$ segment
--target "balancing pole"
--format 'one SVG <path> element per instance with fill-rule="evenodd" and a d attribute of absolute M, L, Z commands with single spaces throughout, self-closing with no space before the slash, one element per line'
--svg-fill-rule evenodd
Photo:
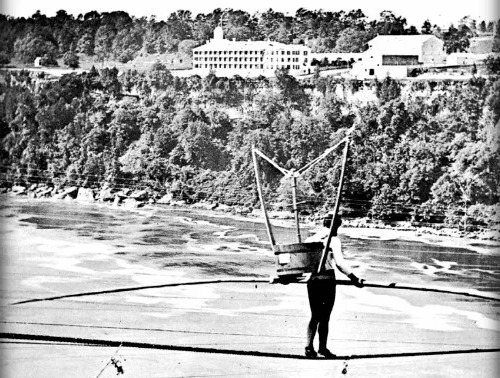
<path fill-rule="evenodd" d="M 349 146 L 349 138 L 346 138 L 343 154 L 343 160 L 340 178 L 338 188 L 336 200 L 334 208 L 333 215 L 328 237 L 323 250 L 318 269 L 317 273 L 319 274 L 323 271 L 331 241 L 334 227 L 334 220 L 338 213 L 339 209 L 342 189 L 344 180 L 346 163 L 347 163 L 347 157 Z"/>
<path fill-rule="evenodd" d="M 266 227 L 269 239 L 273 250 L 276 243 L 274 237 L 269 219 L 266 208 L 261 186 L 260 175 L 257 159 L 255 151 L 255 148 L 252 148 L 252 155 L 255 172 L 256 178 L 257 188 L 261 205 L 265 220 Z"/>

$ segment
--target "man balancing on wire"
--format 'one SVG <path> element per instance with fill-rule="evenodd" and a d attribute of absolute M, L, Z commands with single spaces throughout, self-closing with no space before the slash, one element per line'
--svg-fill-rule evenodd
<path fill-rule="evenodd" d="M 319 346 L 318 353 L 327 358 L 333 358 L 335 355 L 328 350 L 327 345 L 330 315 L 334 304 L 336 292 L 336 283 L 334 269 L 334 265 L 343 273 L 358 287 L 363 287 L 364 280 L 359 278 L 352 272 L 350 266 L 344 261 L 340 240 L 337 236 L 337 232 L 342 222 L 338 214 L 331 226 L 333 215 L 329 213 L 324 219 L 323 223 L 324 229 L 306 240 L 306 242 L 322 242 L 326 244 L 331 227 L 332 235 L 330 246 L 324 267 L 321 273 L 314 272 L 307 284 L 308 295 L 311 312 L 311 318 L 308 325 L 307 332 L 307 345 L 305 349 L 305 356 L 311 358 L 318 356 L 313 345 L 315 335 L 317 330 L 319 335 Z"/>

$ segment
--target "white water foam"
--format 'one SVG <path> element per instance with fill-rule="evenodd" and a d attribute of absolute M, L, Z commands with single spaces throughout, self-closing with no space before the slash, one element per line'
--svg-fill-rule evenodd
<path fill-rule="evenodd" d="M 368 313 L 375 314 L 403 316 L 406 320 L 416 328 L 430 330 L 449 332 L 460 331 L 464 329 L 467 325 L 463 322 L 463 318 L 474 324 L 477 328 L 500 331 L 500 322 L 489 318 L 484 315 L 477 312 L 467 311 L 448 306 L 438 305 L 426 305 L 420 306 L 411 304 L 406 300 L 402 298 L 393 296 L 376 294 L 366 289 L 352 291 L 355 302 L 349 305 L 349 311 Z"/>

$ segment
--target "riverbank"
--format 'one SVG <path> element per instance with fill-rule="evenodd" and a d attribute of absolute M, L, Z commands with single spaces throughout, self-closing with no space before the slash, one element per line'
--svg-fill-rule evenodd
<path fill-rule="evenodd" d="M 237 219 L 263 222 L 263 215 L 261 210 L 243 206 L 231 206 L 219 203 L 205 202 L 198 202 L 190 204 L 177 198 L 170 193 L 162 196 L 155 192 L 144 190 L 123 189 L 119 191 L 114 191 L 107 186 L 99 190 L 78 187 L 58 188 L 34 184 L 29 187 L 19 186 L 14 186 L 10 188 L 1 188 L 0 193 L 36 199 L 74 201 L 82 203 L 99 203 L 104 205 L 127 210 L 139 209 L 144 207 L 167 206 L 200 211 L 208 211 L 225 216 L 230 215 Z M 456 228 L 445 227 L 441 224 L 421 226 L 414 225 L 410 222 L 387 222 L 365 218 L 346 219 L 343 225 L 343 233 L 349 237 L 384 240 L 402 240 L 417 241 L 451 247 L 465 248 L 482 251 L 482 247 L 491 248 L 500 247 L 500 230 L 496 229 L 480 230 L 466 233 Z M 294 216 L 292 212 L 284 211 L 267 211 L 274 225 L 285 227 L 294 227 Z M 319 228 L 320 215 L 311 215 L 302 218 L 302 222 L 305 227 L 311 230 Z"/>

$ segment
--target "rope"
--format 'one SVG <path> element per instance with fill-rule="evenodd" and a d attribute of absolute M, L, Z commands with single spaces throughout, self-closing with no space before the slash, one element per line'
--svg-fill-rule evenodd
<path fill-rule="evenodd" d="M 19 333 L 0 333 L 0 339 L 28 340 L 71 343 L 75 344 L 84 345 L 130 348 L 152 349 L 161 350 L 171 350 L 189 352 L 219 354 L 249 356 L 274 358 L 293 359 L 309 359 L 302 355 L 281 353 L 239 350 L 208 347 L 198 347 L 179 345 L 160 344 L 139 342 L 123 341 L 70 337 L 43 335 Z M 420 352 L 390 353 L 349 355 L 341 355 L 333 357 L 334 360 L 347 360 L 366 359 L 423 356 L 459 354 L 484 353 L 500 352 L 500 348 L 477 348 L 471 349 Z"/>
<path fill-rule="evenodd" d="M 169 287 L 227 283 L 269 283 L 270 281 L 266 279 L 249 278 L 245 279 L 238 279 L 228 278 L 230 279 L 206 280 L 172 283 L 153 285 L 118 288 L 98 291 L 84 292 L 50 297 L 24 300 L 10 304 L 17 305 L 37 302 L 57 300 L 61 299 L 88 296 L 101 295 L 113 293 L 136 291 L 142 290 Z M 405 290 L 451 294 L 495 301 L 500 301 L 500 296 L 494 295 L 488 295 L 473 293 L 466 291 L 461 291 L 448 288 L 447 289 L 434 287 L 429 287 L 415 286 L 407 284 L 388 283 L 380 283 L 376 282 L 368 283 L 364 282 L 364 287 L 380 288 L 387 289 Z M 353 286 L 354 284 L 349 280 L 337 280 L 337 285 L 344 286 Z"/>

